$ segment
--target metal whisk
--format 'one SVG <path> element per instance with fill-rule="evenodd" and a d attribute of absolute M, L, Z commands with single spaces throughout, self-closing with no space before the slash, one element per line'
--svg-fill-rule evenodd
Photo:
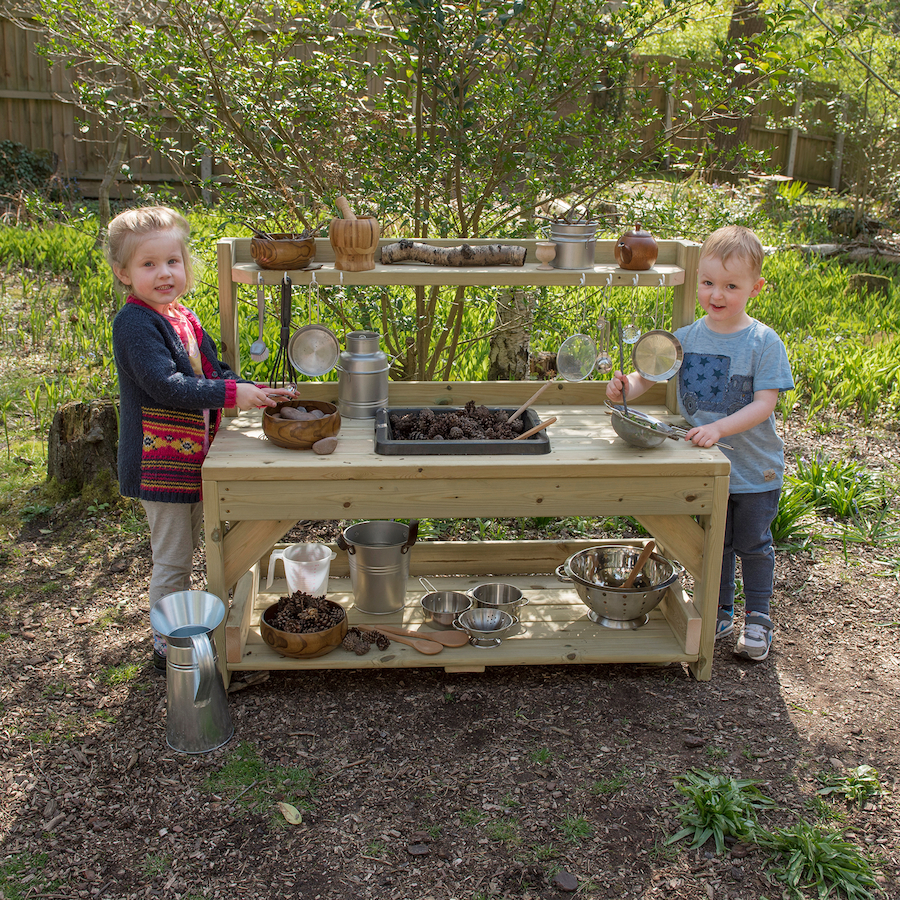
<path fill-rule="evenodd" d="M 279 345 L 269 372 L 269 385 L 274 387 L 291 383 L 294 379 L 294 372 L 288 354 L 288 350 L 290 338 L 291 317 L 292 284 L 289 276 L 285 272 L 281 286 L 280 311 L 280 330 Z"/>

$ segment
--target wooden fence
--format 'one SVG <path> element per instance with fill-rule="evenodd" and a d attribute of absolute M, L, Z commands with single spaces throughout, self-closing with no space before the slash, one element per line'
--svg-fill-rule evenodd
<path fill-rule="evenodd" d="M 35 48 L 40 36 L 0 16 L 0 139 L 17 142 L 32 150 L 49 150 L 55 156 L 59 178 L 76 186 L 84 197 L 95 199 L 114 150 L 115 136 L 100 118 L 77 109 L 68 71 L 61 64 L 51 67 Z M 837 127 L 825 128 L 814 134 L 778 124 L 796 117 L 798 110 L 773 101 L 757 110 L 752 122 L 750 143 L 755 149 L 764 150 L 779 173 L 814 186 L 842 187 L 843 136 Z M 130 138 L 125 158 L 131 181 L 119 177 L 111 192 L 112 198 L 132 199 L 135 185 L 151 187 L 165 183 L 195 199 L 201 178 L 226 174 L 223 167 L 208 157 L 201 163 L 203 171 L 180 172 L 166 157 Z M 677 98 L 656 85 L 650 92 L 650 101 L 659 113 L 658 125 L 651 131 L 672 130 L 677 124 Z M 639 61 L 635 68 L 635 85 L 653 85 L 648 64 Z M 692 133 L 678 137 L 679 146 L 688 147 L 706 139 L 706 134 Z M 834 120 L 825 95 L 817 103 L 822 122 Z M 191 137 L 179 133 L 173 120 L 172 132 L 183 150 L 191 149 Z M 683 64 L 674 59 L 666 61 L 678 70 Z M 806 89 L 815 103 L 812 88 Z"/>

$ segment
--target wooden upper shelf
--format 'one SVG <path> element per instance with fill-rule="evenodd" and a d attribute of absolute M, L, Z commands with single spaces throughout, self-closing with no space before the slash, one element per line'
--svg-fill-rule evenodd
<path fill-rule="evenodd" d="M 443 267 L 406 262 L 390 265 L 376 264 L 374 269 L 363 272 L 346 272 L 335 269 L 333 252 L 328 238 L 317 238 L 315 262 L 322 265 L 317 269 L 288 270 L 287 274 L 295 285 L 319 284 L 324 285 L 454 285 L 523 287 L 530 286 L 632 286 L 676 286 L 685 282 L 685 255 L 698 245 L 692 242 L 677 240 L 660 240 L 657 264 L 649 270 L 636 272 L 619 268 L 614 259 L 615 240 L 597 240 L 594 268 L 586 270 L 553 269 L 540 271 L 534 253 L 536 239 L 431 239 L 423 242 L 435 246 L 458 246 L 464 243 L 474 246 L 497 243 L 526 247 L 526 263 L 522 266 Z M 226 238 L 219 241 L 220 251 L 230 252 L 232 282 L 255 286 L 261 271 L 266 286 L 281 283 L 284 271 L 260 269 L 252 259 L 249 238 Z M 382 238 L 378 247 L 395 242 L 401 238 Z"/>

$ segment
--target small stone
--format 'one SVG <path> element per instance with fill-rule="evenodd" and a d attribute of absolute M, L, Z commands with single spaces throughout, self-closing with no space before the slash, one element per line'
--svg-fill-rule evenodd
<path fill-rule="evenodd" d="M 704 746 L 706 741 L 703 737 L 689 735 L 684 738 L 683 741 L 686 747 L 691 748 L 698 748 Z"/>
<path fill-rule="evenodd" d="M 427 855 L 430 853 L 428 846 L 422 843 L 407 845 L 407 852 L 412 856 L 422 856 Z"/>
<path fill-rule="evenodd" d="M 578 888 L 578 882 L 577 878 L 566 870 L 561 870 L 552 877 L 551 885 L 561 891 L 572 893 L 576 892 Z"/>
<path fill-rule="evenodd" d="M 334 437 L 327 437 L 321 439 L 313 444 L 312 448 L 314 452 L 320 455 L 327 455 L 333 453 L 337 445 L 337 439 Z"/>

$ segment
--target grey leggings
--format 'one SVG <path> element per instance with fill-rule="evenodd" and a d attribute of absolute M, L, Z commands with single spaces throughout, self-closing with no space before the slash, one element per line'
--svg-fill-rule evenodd
<path fill-rule="evenodd" d="M 152 557 L 152 571 L 149 589 L 150 604 L 171 593 L 190 589 L 193 553 L 199 545 L 202 521 L 202 503 L 173 503 L 142 500 L 150 530 Z M 160 634 L 154 632 L 154 647 L 158 653 L 165 654 L 166 643 Z"/>
<path fill-rule="evenodd" d="M 736 557 L 741 561 L 746 613 L 757 612 L 768 615 L 774 583 L 774 568 L 775 556 L 770 526 L 777 513 L 781 489 L 759 493 L 730 494 L 728 501 L 718 606 L 732 611 L 734 605 Z"/>

